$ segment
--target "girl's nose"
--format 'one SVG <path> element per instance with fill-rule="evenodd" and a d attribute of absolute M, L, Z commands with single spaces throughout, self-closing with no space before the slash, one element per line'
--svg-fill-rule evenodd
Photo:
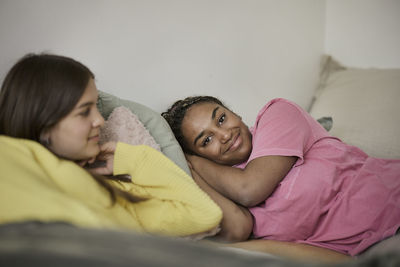
<path fill-rule="evenodd" d="M 219 138 L 221 142 L 221 143 L 225 143 L 231 139 L 232 135 L 231 131 L 228 129 L 226 129 L 220 128 L 218 132 Z"/>
<path fill-rule="evenodd" d="M 95 109 L 95 114 L 94 119 L 92 124 L 94 128 L 103 126 L 104 124 L 104 119 L 96 107 Z"/>

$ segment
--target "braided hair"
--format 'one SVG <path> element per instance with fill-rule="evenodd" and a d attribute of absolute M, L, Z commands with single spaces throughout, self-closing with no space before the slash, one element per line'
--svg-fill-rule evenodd
<path fill-rule="evenodd" d="M 204 103 L 215 103 L 224 107 L 226 106 L 218 99 L 214 97 L 210 96 L 191 96 L 193 97 L 188 97 L 182 100 L 177 101 L 165 112 L 161 114 L 170 126 L 177 140 L 181 146 L 184 152 L 190 154 L 195 154 L 189 148 L 187 144 L 184 139 L 182 131 L 182 122 L 188 109 L 197 104 Z"/>

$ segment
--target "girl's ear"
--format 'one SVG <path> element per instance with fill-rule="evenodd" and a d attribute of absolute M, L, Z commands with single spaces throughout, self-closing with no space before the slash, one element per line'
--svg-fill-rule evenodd
<path fill-rule="evenodd" d="M 50 136 L 50 130 L 45 130 L 41 133 L 40 138 L 40 143 L 45 146 L 48 147 L 49 147 L 51 143 Z"/>

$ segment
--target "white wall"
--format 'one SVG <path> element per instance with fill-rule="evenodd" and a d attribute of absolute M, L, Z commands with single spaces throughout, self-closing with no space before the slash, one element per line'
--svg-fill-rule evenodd
<path fill-rule="evenodd" d="M 99 89 L 148 105 L 157 111 L 163 111 L 175 100 L 189 95 L 210 94 L 219 97 L 234 110 L 243 116 L 244 120 L 252 124 L 258 111 L 265 102 L 273 97 L 285 97 L 295 101 L 304 107 L 308 105 L 318 77 L 319 58 L 323 51 L 325 10 L 325 1 L 317 0 L 116 0 L 0 0 L 0 36 L 1 40 L 0 59 L 0 74 L 2 78 L 15 61 L 26 53 L 46 51 L 71 56 L 89 66 L 96 75 Z"/>
<path fill-rule="evenodd" d="M 393 68 L 400 67 L 400 0 L 327 0 L 325 48 L 326 52 L 332 55 L 341 62 L 348 66 L 359 67 L 370 67 Z"/>

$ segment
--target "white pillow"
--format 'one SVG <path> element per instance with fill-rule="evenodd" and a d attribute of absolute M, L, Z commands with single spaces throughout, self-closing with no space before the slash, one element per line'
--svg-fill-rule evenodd
<path fill-rule="evenodd" d="M 362 149 L 371 156 L 383 158 L 400 158 L 400 69 L 372 69 L 346 68 L 328 57 L 321 75 L 321 83 L 316 93 L 315 98 L 310 110 L 310 114 L 315 118 L 323 116 L 331 116 L 333 119 L 333 126 L 330 133 L 347 143 L 358 147 Z"/>

